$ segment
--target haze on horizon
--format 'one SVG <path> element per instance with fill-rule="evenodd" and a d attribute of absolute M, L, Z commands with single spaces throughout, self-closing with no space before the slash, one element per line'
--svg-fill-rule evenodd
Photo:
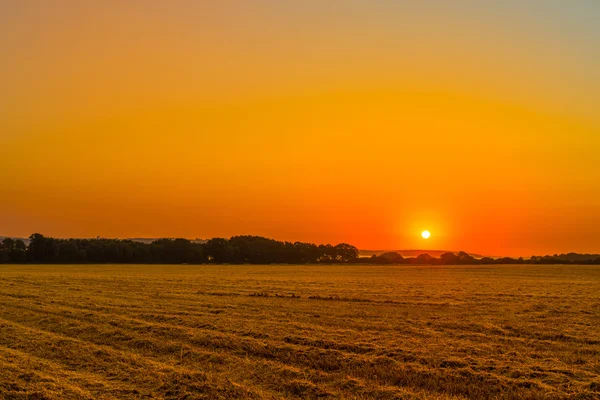
<path fill-rule="evenodd" d="M 447 249 L 494 255 L 522 256 L 567 252 L 600 253 L 600 51 L 600 2 L 544 0 L 494 2 L 469 0 L 458 3 L 445 1 L 393 2 L 380 0 L 288 1 L 96 1 L 18 2 L 0 1 L 0 235 L 27 236 L 34 232 L 60 237 L 224 237 L 247 234 L 319 243 L 347 242 L 363 249 Z M 421 231 L 431 230 L 431 239 L 423 240 Z"/>

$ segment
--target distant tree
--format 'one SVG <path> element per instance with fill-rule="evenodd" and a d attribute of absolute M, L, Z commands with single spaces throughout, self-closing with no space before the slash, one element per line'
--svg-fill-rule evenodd
<path fill-rule="evenodd" d="M 318 260 L 320 255 L 319 248 L 317 245 L 309 243 L 295 242 L 293 245 L 294 249 L 294 253 L 293 260 L 290 261 L 293 263 L 316 263 Z"/>
<path fill-rule="evenodd" d="M 476 264 L 476 259 L 467 253 L 463 251 L 461 251 L 458 253 L 458 257 L 460 261 L 459 263 L 468 265 L 471 264 Z"/>
<path fill-rule="evenodd" d="M 371 258 L 373 263 L 380 264 L 403 264 L 405 261 L 404 257 L 400 254 L 396 252 L 386 252 L 378 256 L 374 254 Z"/>
<path fill-rule="evenodd" d="M 340 243 L 334 247 L 335 253 L 335 261 L 345 263 L 349 262 L 354 261 L 358 258 L 359 252 L 357 248 L 351 245 L 344 243 Z"/>
<path fill-rule="evenodd" d="M 130 242 L 125 250 L 129 255 L 129 257 L 134 257 L 143 261 L 148 262 L 152 260 L 159 263 L 174 264 L 180 264 L 184 263 L 191 264 L 199 264 L 205 262 L 204 252 L 201 244 L 197 244 L 185 239 L 159 239 L 150 245 L 152 257 L 148 252 L 141 251 L 135 248 L 137 244 Z"/>
<path fill-rule="evenodd" d="M 78 262 L 78 248 L 76 240 L 69 240 L 67 241 L 62 241 L 58 244 L 58 248 L 57 261 L 61 263 L 74 263 Z"/>
<path fill-rule="evenodd" d="M 335 262 L 336 260 L 336 251 L 334 247 L 333 246 L 329 244 L 325 245 L 322 244 L 318 246 L 319 255 L 318 262 L 323 262 L 328 263 Z"/>
<path fill-rule="evenodd" d="M 47 238 L 40 234 L 37 233 L 30 236 L 30 241 L 27 253 L 29 260 L 36 263 L 48 263 L 57 262 L 56 256 L 58 252 L 57 242 L 56 239 L 51 238 Z"/>
<path fill-rule="evenodd" d="M 451 252 L 445 252 L 447 253 L 443 253 L 440 257 L 440 263 L 444 265 L 456 265 L 461 264 L 461 258 L 457 255 Z"/>
<path fill-rule="evenodd" d="M 436 259 L 428 254 L 421 254 L 414 259 L 414 263 L 417 264 L 421 264 L 425 265 L 434 264 Z"/>
<path fill-rule="evenodd" d="M 4 238 L 2 242 L 3 248 L 4 250 L 9 252 L 13 250 L 15 247 L 15 240 L 11 238 Z"/>
<path fill-rule="evenodd" d="M 258 236 L 236 236 L 231 238 L 229 242 L 231 262 L 258 264 L 280 263 L 285 262 L 286 257 L 285 253 L 286 249 L 285 243 Z"/>
<path fill-rule="evenodd" d="M 87 263 L 106 263 L 107 261 L 104 254 L 104 247 L 100 241 L 91 241 L 85 250 L 87 257 Z"/>
<path fill-rule="evenodd" d="M 207 257 L 208 261 L 219 263 L 230 263 L 234 260 L 232 248 L 231 248 L 227 239 L 219 238 L 213 238 L 204 244 L 204 251 Z"/>

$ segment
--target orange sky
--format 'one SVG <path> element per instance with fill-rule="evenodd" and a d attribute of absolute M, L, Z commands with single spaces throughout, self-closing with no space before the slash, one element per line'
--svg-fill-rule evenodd
<path fill-rule="evenodd" d="M 410 248 L 463 250 L 492 255 L 530 255 L 571 251 L 600 253 L 600 26 L 600 2 L 510 1 L 494 6 L 480 1 L 451 2 L 427 0 L 409 6 L 381 0 L 215 2 L 171 1 L 25 1 L 0 4 L 0 235 L 25 236 L 35 232 L 62 237 L 206 237 L 254 234 L 285 240 L 338 243 L 343 241 L 368 249 Z M 419 235 L 426 228 L 433 236 L 426 242 Z"/>

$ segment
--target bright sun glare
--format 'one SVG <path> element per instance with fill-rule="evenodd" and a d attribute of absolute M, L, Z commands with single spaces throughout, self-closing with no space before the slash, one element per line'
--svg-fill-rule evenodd
<path fill-rule="evenodd" d="M 429 239 L 431 235 L 432 234 L 428 231 L 426 230 L 422 232 L 421 235 L 424 239 Z"/>

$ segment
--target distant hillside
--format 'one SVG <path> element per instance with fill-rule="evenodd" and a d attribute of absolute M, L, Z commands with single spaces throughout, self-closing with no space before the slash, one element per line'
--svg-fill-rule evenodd
<path fill-rule="evenodd" d="M 395 252 L 405 257 L 416 257 L 422 254 L 428 254 L 433 257 L 438 257 L 445 253 L 449 252 L 458 253 L 457 251 L 437 250 L 421 250 L 412 249 L 408 250 L 359 250 L 359 257 L 370 257 L 373 255 L 380 255 L 384 253 L 391 252 Z M 483 258 L 484 256 L 477 254 L 469 253 L 469 255 L 475 258 Z"/>

